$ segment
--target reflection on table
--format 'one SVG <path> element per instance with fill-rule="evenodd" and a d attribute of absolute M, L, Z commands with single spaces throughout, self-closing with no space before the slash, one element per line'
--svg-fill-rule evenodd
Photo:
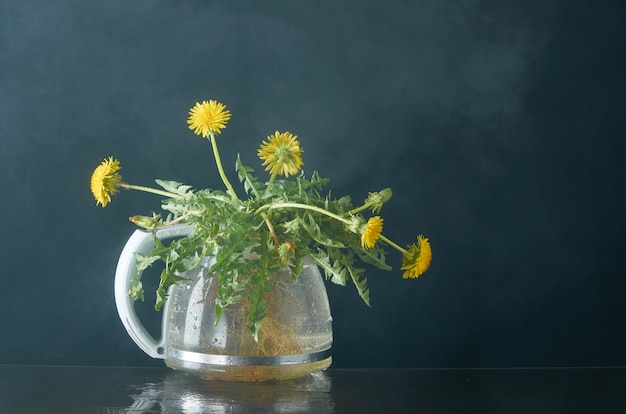
<path fill-rule="evenodd" d="M 166 368 L 17 366 L 0 364 L 0 413 L 108 413 L 316 413 L 512 413 L 626 413 L 626 368 L 538 369 L 369 369 L 365 370 L 333 369 L 296 380 L 270 383 L 244 383 L 209 381 Z"/>
<path fill-rule="evenodd" d="M 162 381 L 151 383 L 137 384 L 136 393 L 130 395 L 134 402 L 123 413 L 144 413 L 148 412 L 167 413 L 240 413 L 261 412 L 294 413 L 308 412 L 324 414 L 333 412 L 333 403 L 331 393 L 331 379 L 324 373 L 317 373 L 298 380 L 273 383 L 259 383 L 255 384 L 231 382 L 205 381 L 183 373 L 173 371 L 165 374 Z M 115 407 L 102 409 L 103 413 L 120 412 Z"/>

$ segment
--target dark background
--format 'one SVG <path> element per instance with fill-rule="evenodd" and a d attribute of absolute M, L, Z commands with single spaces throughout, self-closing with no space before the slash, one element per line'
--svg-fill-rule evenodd
<path fill-rule="evenodd" d="M 421 233 L 431 238 L 434 255 L 431 269 L 417 280 L 403 280 L 400 271 L 386 272 L 368 269 L 373 308 L 365 307 L 352 287 L 328 286 L 334 320 L 334 367 L 493 367 L 626 365 L 625 195 L 625 11 L 622 2 L 434 0 L 430 1 L 165 1 L 3 0 L 0 4 L 0 157 L 2 200 L 0 276 L 3 313 L 0 363 L 39 364 L 162 365 L 143 354 L 130 340 L 117 317 L 113 295 L 113 275 L 119 251 L 135 228 L 126 217 L 159 209 L 159 197 L 122 191 L 105 210 L 95 206 L 89 188 L 90 174 L 105 156 L 120 158 L 125 181 L 151 186 L 154 178 L 172 179 L 196 186 L 219 186 L 208 143 L 192 134 L 186 126 L 187 111 L 197 100 L 216 99 L 227 104 L 234 115 L 219 142 L 228 175 L 236 182 L 232 167 L 238 151 L 247 165 L 257 166 L 256 147 L 277 128 L 298 134 L 304 149 L 305 170 L 330 177 L 333 194 L 362 199 L 371 191 L 392 186 L 395 195 L 383 210 L 386 235 L 404 245 Z M 390 260 L 398 270 L 400 257 L 392 253 Z"/>

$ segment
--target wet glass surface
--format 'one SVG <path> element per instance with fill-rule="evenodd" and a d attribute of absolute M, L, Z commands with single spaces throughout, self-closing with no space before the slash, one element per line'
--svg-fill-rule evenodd
<path fill-rule="evenodd" d="M 355 370 L 333 369 L 296 380 L 268 383 L 245 383 L 206 381 L 188 374 L 164 368 L 0 366 L 0 413 L 314 413 L 473 413 L 605 413 L 626 412 L 626 368 L 433 370 L 423 369 L 389 370 Z"/>

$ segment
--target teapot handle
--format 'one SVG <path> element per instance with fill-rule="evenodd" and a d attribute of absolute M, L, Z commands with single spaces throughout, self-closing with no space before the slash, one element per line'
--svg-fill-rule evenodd
<path fill-rule="evenodd" d="M 153 338 L 138 318 L 134 308 L 134 300 L 128 294 L 131 284 L 131 278 L 136 274 L 137 270 L 134 253 L 146 255 L 155 247 L 154 239 L 155 235 L 159 240 L 184 237 L 190 234 L 194 228 L 185 224 L 181 224 L 158 228 L 154 234 L 137 229 L 131 236 L 122 250 L 115 273 L 115 298 L 118 314 L 129 335 L 138 346 L 147 354 L 153 358 L 163 359 L 165 340 L 163 333 L 158 341 Z M 163 311 L 163 319 L 167 312 L 165 307 Z M 165 324 L 164 318 L 161 326 Z"/>

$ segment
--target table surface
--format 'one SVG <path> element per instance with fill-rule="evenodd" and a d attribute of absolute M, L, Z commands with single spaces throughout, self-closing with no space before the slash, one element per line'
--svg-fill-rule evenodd
<path fill-rule="evenodd" d="M 271 383 L 233 383 L 202 380 L 191 375 L 165 368 L 38 366 L 0 365 L 0 413 L 252 413 L 474 413 L 626 413 L 626 368 L 536 369 L 332 369 L 296 380 Z"/>

